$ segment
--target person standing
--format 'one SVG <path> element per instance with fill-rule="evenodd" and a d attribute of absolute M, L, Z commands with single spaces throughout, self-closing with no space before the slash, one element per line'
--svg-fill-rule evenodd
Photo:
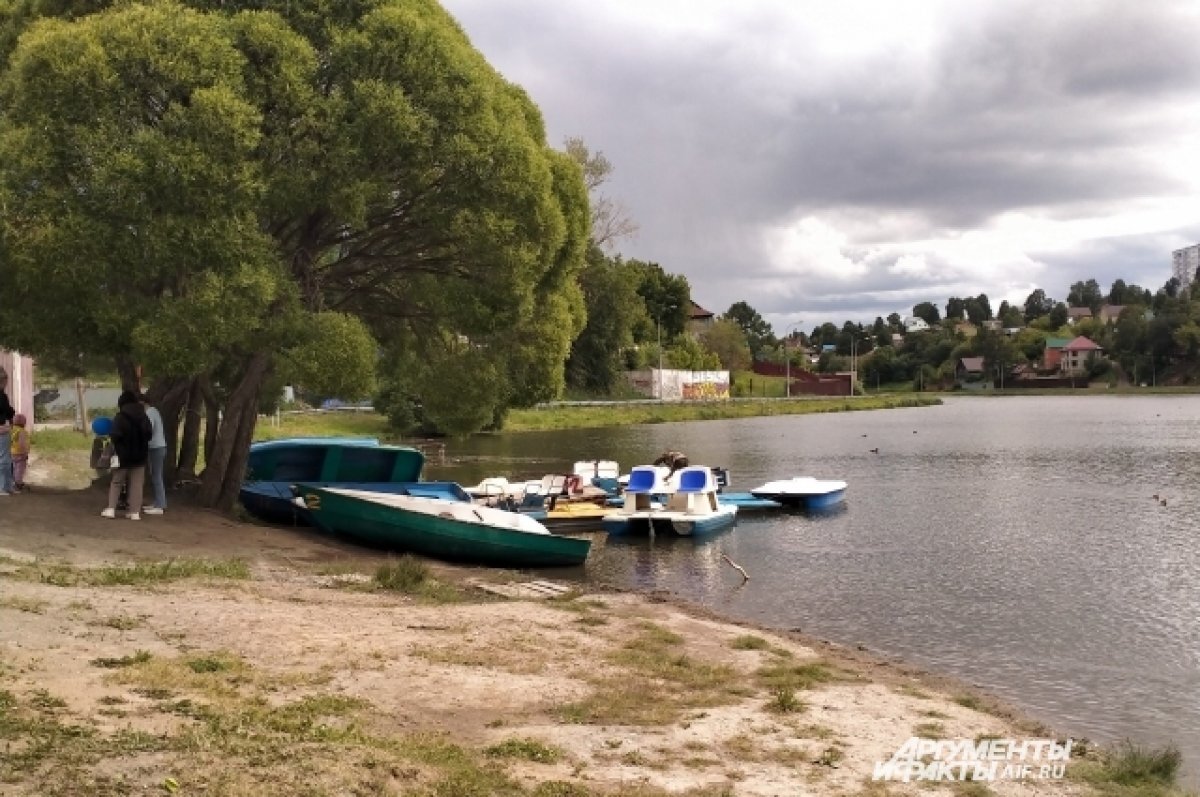
<path fill-rule="evenodd" d="M 25 476 L 31 449 L 30 435 L 27 429 L 27 420 L 25 415 L 18 413 L 14 415 L 11 437 L 11 449 L 14 485 L 14 492 L 21 492 L 25 490 Z"/>
<path fill-rule="evenodd" d="M 142 511 L 148 515 L 162 515 L 167 506 L 164 478 L 164 470 L 167 448 L 162 417 L 154 402 L 143 398 L 146 414 L 152 425 L 152 435 L 149 442 L 148 457 L 149 472 L 154 498 L 154 504 L 142 507 Z"/>
<path fill-rule="evenodd" d="M 119 412 L 114 418 L 110 435 L 118 461 L 117 467 L 113 470 L 107 506 L 101 513 L 102 517 L 115 518 L 117 503 L 123 488 L 128 487 L 128 520 L 139 520 L 145 477 L 145 470 L 153 428 L 139 399 L 132 391 L 124 391 L 118 399 Z"/>
<path fill-rule="evenodd" d="M 5 497 L 11 495 L 14 489 L 12 460 L 11 455 L 11 442 L 12 422 L 15 412 L 6 393 L 8 380 L 7 372 L 0 367 L 0 497 Z"/>

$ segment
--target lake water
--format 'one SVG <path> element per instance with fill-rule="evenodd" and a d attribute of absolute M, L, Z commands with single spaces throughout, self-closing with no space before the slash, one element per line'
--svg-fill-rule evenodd
<path fill-rule="evenodd" d="M 845 507 L 828 515 L 742 515 L 736 528 L 711 540 L 608 540 L 595 548 L 585 571 L 563 575 L 632 587 L 665 589 L 737 618 L 868 648 L 969 682 L 1012 702 L 1062 732 L 1106 741 L 1128 737 L 1148 746 L 1172 742 L 1184 752 L 1191 783 L 1200 769 L 1200 498 L 1200 396 L 953 397 L 939 407 L 503 435 L 447 445 L 448 464 L 427 471 L 473 483 L 488 475 L 533 477 L 568 468 L 577 459 L 616 459 L 626 471 L 670 448 L 686 452 L 693 463 L 728 466 L 735 491 L 794 474 L 843 479 L 849 483 Z M 720 559 L 723 552 L 749 571 L 749 583 Z"/>

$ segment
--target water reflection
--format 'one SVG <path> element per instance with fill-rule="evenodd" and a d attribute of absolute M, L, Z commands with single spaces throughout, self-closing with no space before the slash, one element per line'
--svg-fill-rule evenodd
<path fill-rule="evenodd" d="M 626 469 L 670 448 L 685 451 L 693 462 L 729 467 L 733 490 L 799 474 L 847 480 L 847 504 L 831 514 L 740 515 L 736 529 L 710 539 L 610 540 L 589 559 L 587 578 L 638 588 L 667 589 L 733 616 L 872 648 L 980 684 L 1066 732 L 1107 740 L 1130 736 L 1148 744 L 1177 743 L 1194 772 L 1200 762 L 1200 674 L 1200 548 L 1194 535 L 1200 526 L 1200 396 L 1114 397 L 958 398 L 941 407 L 500 436 L 449 446 L 454 465 L 440 472 L 470 483 L 505 471 L 500 462 L 528 469 L 508 475 L 536 477 L 583 459 L 615 459 Z M 720 559 L 723 552 L 746 569 L 752 579 L 739 590 L 740 575 Z"/>

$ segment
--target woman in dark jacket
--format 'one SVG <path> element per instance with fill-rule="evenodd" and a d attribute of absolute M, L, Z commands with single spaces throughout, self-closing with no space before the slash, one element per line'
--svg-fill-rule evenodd
<path fill-rule="evenodd" d="M 15 414 L 6 393 L 8 377 L 7 372 L 0 367 L 0 498 L 10 495 L 14 489 L 12 470 L 11 443 L 12 422 Z"/>
<path fill-rule="evenodd" d="M 141 520 L 140 512 L 149 445 L 152 434 L 152 424 L 136 394 L 125 390 L 118 399 L 119 412 L 114 419 L 110 434 L 119 465 L 113 469 L 107 508 L 102 511 L 101 516 L 115 519 L 117 503 L 123 488 L 128 485 L 127 505 L 129 509 L 127 517 L 132 520 Z"/>

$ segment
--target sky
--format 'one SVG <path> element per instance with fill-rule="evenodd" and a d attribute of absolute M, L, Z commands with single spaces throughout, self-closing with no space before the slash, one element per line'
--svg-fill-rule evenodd
<path fill-rule="evenodd" d="M 987 294 L 995 311 L 1003 300 L 1021 304 L 1035 287 L 1062 301 L 1073 282 L 1094 277 L 1106 291 L 1116 277 L 1157 291 L 1171 275 L 1171 251 L 1200 241 L 1200 5 L 1195 2 L 1098 0 L 442 0 L 474 44 L 503 76 L 524 88 L 545 116 L 548 143 L 556 147 L 575 136 L 611 161 L 613 172 L 599 192 L 621 206 L 639 229 L 615 251 L 688 277 L 694 301 L 719 315 L 740 300 L 757 310 L 782 335 L 790 328 L 911 314 L 914 303 Z"/>

